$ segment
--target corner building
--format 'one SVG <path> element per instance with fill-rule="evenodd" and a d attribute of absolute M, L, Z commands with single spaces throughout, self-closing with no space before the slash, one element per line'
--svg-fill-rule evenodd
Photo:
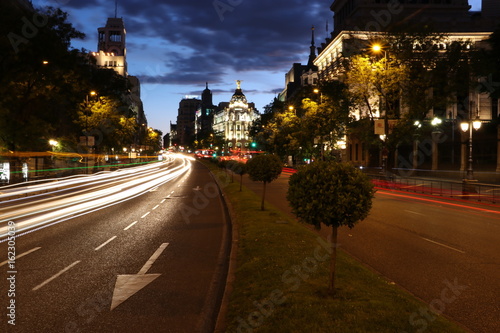
<path fill-rule="evenodd" d="M 213 129 L 216 135 L 223 137 L 227 148 L 231 150 L 240 150 L 248 148 L 251 142 L 249 135 L 249 132 L 253 122 L 260 117 L 259 113 L 255 108 L 254 103 L 248 103 L 246 97 L 243 93 L 240 85 L 241 81 L 237 81 L 237 87 L 230 101 L 219 103 L 219 109 L 214 115 Z"/>

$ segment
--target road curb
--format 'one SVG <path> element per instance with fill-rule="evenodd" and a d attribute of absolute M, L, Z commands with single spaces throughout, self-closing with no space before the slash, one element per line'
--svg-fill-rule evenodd
<path fill-rule="evenodd" d="M 208 170 L 219 190 L 222 208 L 224 212 L 225 220 L 220 252 L 219 251 L 217 267 L 213 277 L 207 298 L 207 302 L 202 313 L 205 317 L 201 323 L 199 331 L 209 333 L 216 332 L 218 333 L 225 332 L 226 324 L 226 318 L 229 302 L 229 297 L 233 289 L 233 285 L 235 278 L 236 259 L 238 236 L 237 226 L 233 222 L 235 219 L 234 211 L 229 200 L 226 199 L 223 189 L 225 187 L 220 178 L 211 171 L 205 164 L 200 162 Z"/>
<path fill-rule="evenodd" d="M 237 261 L 237 251 L 238 247 L 239 233 L 237 224 L 232 222 L 236 220 L 233 208 L 230 201 L 227 198 L 220 183 L 220 180 L 211 172 L 212 175 L 217 183 L 222 194 L 222 199 L 225 204 L 230 222 L 231 232 L 231 243 L 229 255 L 228 267 L 225 287 L 218 315 L 216 320 L 216 324 L 213 333 L 220 333 L 225 332 L 227 325 L 226 319 L 229 306 L 229 302 L 230 296 L 233 290 L 233 286 L 235 279 L 235 273 Z"/>

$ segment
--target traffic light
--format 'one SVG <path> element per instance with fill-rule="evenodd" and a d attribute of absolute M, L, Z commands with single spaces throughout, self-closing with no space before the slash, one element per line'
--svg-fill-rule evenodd
<path fill-rule="evenodd" d="M 257 144 L 256 142 L 252 142 L 251 145 L 252 148 L 254 148 L 258 145 Z"/>

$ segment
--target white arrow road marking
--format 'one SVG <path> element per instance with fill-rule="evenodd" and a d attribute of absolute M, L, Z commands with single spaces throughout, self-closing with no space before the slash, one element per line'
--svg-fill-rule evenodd
<path fill-rule="evenodd" d="M 170 243 L 163 243 L 148 260 L 136 275 L 118 275 L 113 294 L 111 306 L 110 310 L 112 310 L 143 288 L 160 276 L 161 274 L 145 274 L 149 269 L 169 244 Z"/>
<path fill-rule="evenodd" d="M 201 190 L 200 186 L 195 187 L 197 188 L 193 188 L 193 190 L 197 191 Z"/>

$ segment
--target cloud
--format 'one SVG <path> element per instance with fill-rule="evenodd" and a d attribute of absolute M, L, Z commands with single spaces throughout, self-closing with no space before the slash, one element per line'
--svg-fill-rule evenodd
<path fill-rule="evenodd" d="M 219 82 L 227 71 L 242 72 L 257 70 L 278 71 L 287 71 L 293 62 L 306 62 L 310 43 L 310 26 L 321 25 L 332 15 L 324 1 L 280 0 L 271 1 L 259 0 L 196 0 L 182 1 L 146 0 L 118 0 L 118 16 L 124 18 L 127 33 L 128 49 L 137 52 L 141 50 L 143 54 L 138 56 L 150 57 L 143 63 L 148 64 L 151 60 L 150 52 L 162 60 L 162 70 L 147 74 L 146 64 L 142 73 L 135 73 L 145 82 L 153 82 L 171 84 L 197 84 L 206 80 Z M 114 16 L 114 2 L 107 0 L 39 0 L 45 3 L 60 3 L 63 10 L 76 10 L 80 13 L 88 11 Z M 86 18 L 73 15 L 69 18 L 77 28 L 84 27 Z M 91 38 L 95 38 L 97 26 L 90 26 L 84 32 Z M 143 43 L 140 39 L 145 39 L 148 43 Z"/>

